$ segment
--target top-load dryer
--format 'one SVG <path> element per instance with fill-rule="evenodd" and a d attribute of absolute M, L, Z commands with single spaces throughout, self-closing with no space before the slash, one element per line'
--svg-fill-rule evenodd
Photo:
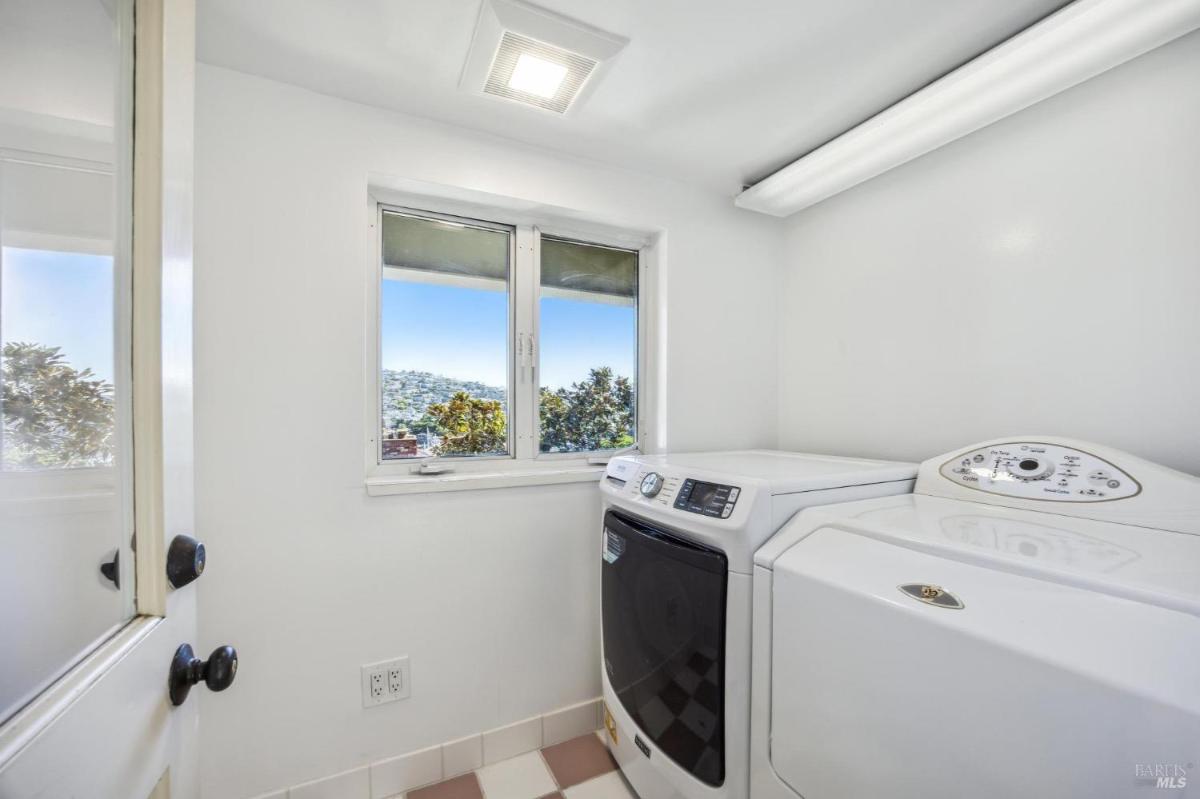
<path fill-rule="evenodd" d="M 1191 796 L 1200 790 L 1200 520 L 1200 480 L 1103 446 L 1030 436 L 975 445 L 922 463 L 914 494 L 806 509 L 757 553 L 754 574 L 752 799 L 959 799 Z"/>
<path fill-rule="evenodd" d="M 748 791 L 751 575 L 755 550 L 800 509 L 819 504 L 911 492 L 916 465 L 773 451 L 747 451 L 613 457 L 601 482 L 604 515 L 602 557 L 602 673 L 608 743 L 622 769 L 641 799 L 745 799 Z"/>

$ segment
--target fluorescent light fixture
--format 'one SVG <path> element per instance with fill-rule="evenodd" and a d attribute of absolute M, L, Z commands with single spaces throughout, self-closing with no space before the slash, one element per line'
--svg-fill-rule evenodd
<path fill-rule="evenodd" d="M 1076 85 L 1200 27 L 1200 0 L 1077 0 L 1075 2 L 742 192 L 734 201 L 738 207 L 784 217 L 870 179 Z"/>
<path fill-rule="evenodd" d="M 593 85 L 602 69 L 627 43 L 626 39 L 520 0 L 484 0 L 459 85 L 464 90 L 502 98 L 561 114 L 578 104 L 586 89 Z"/>
<path fill-rule="evenodd" d="M 568 72 L 567 66 L 547 60 L 528 53 L 520 53 L 508 81 L 508 87 L 516 91 L 535 95 L 544 98 L 554 97 Z"/>

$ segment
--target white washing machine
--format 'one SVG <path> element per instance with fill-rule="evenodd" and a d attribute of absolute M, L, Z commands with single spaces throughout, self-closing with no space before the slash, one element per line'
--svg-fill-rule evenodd
<path fill-rule="evenodd" d="M 642 799 L 746 799 L 749 773 L 751 583 L 754 551 L 799 510 L 812 505 L 911 492 L 916 465 L 767 451 L 614 457 L 601 482 L 604 516 L 602 556 L 603 692 L 608 743 L 624 773 Z"/>
<path fill-rule="evenodd" d="M 1200 480 L 1103 446 L 1031 436 L 976 445 L 924 462 L 913 494 L 805 510 L 757 553 L 754 581 L 752 799 L 957 799 L 1200 796 Z"/>

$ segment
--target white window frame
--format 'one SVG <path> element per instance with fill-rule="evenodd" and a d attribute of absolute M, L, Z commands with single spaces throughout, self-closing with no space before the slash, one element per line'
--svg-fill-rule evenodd
<path fill-rule="evenodd" d="M 636 324 L 637 358 L 635 384 L 636 442 L 629 451 L 650 450 L 658 383 L 652 351 L 657 313 L 654 305 L 658 234 L 585 221 L 563 215 L 538 213 L 373 188 L 368 195 L 369 262 L 366 307 L 366 348 L 365 457 L 366 485 L 369 495 L 421 493 L 597 480 L 613 450 L 560 453 L 540 453 L 538 390 L 540 241 L 543 236 L 638 252 L 638 290 Z M 509 375 L 509 454 L 498 455 L 425 457 L 382 462 L 379 437 L 381 413 L 381 282 L 383 278 L 381 220 L 385 211 L 420 217 L 507 228 L 513 232 L 509 279 L 508 371 Z M 441 468 L 453 470 L 439 474 L 422 474 L 422 470 Z"/>

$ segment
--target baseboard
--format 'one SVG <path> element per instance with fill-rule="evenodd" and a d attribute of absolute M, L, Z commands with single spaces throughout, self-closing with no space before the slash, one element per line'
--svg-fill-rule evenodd
<path fill-rule="evenodd" d="M 389 799 L 411 790 L 465 773 L 495 762 L 559 743 L 601 728 L 603 723 L 601 699 L 596 698 L 469 736 L 411 752 L 379 760 L 354 769 L 257 796 L 256 799 Z"/>

